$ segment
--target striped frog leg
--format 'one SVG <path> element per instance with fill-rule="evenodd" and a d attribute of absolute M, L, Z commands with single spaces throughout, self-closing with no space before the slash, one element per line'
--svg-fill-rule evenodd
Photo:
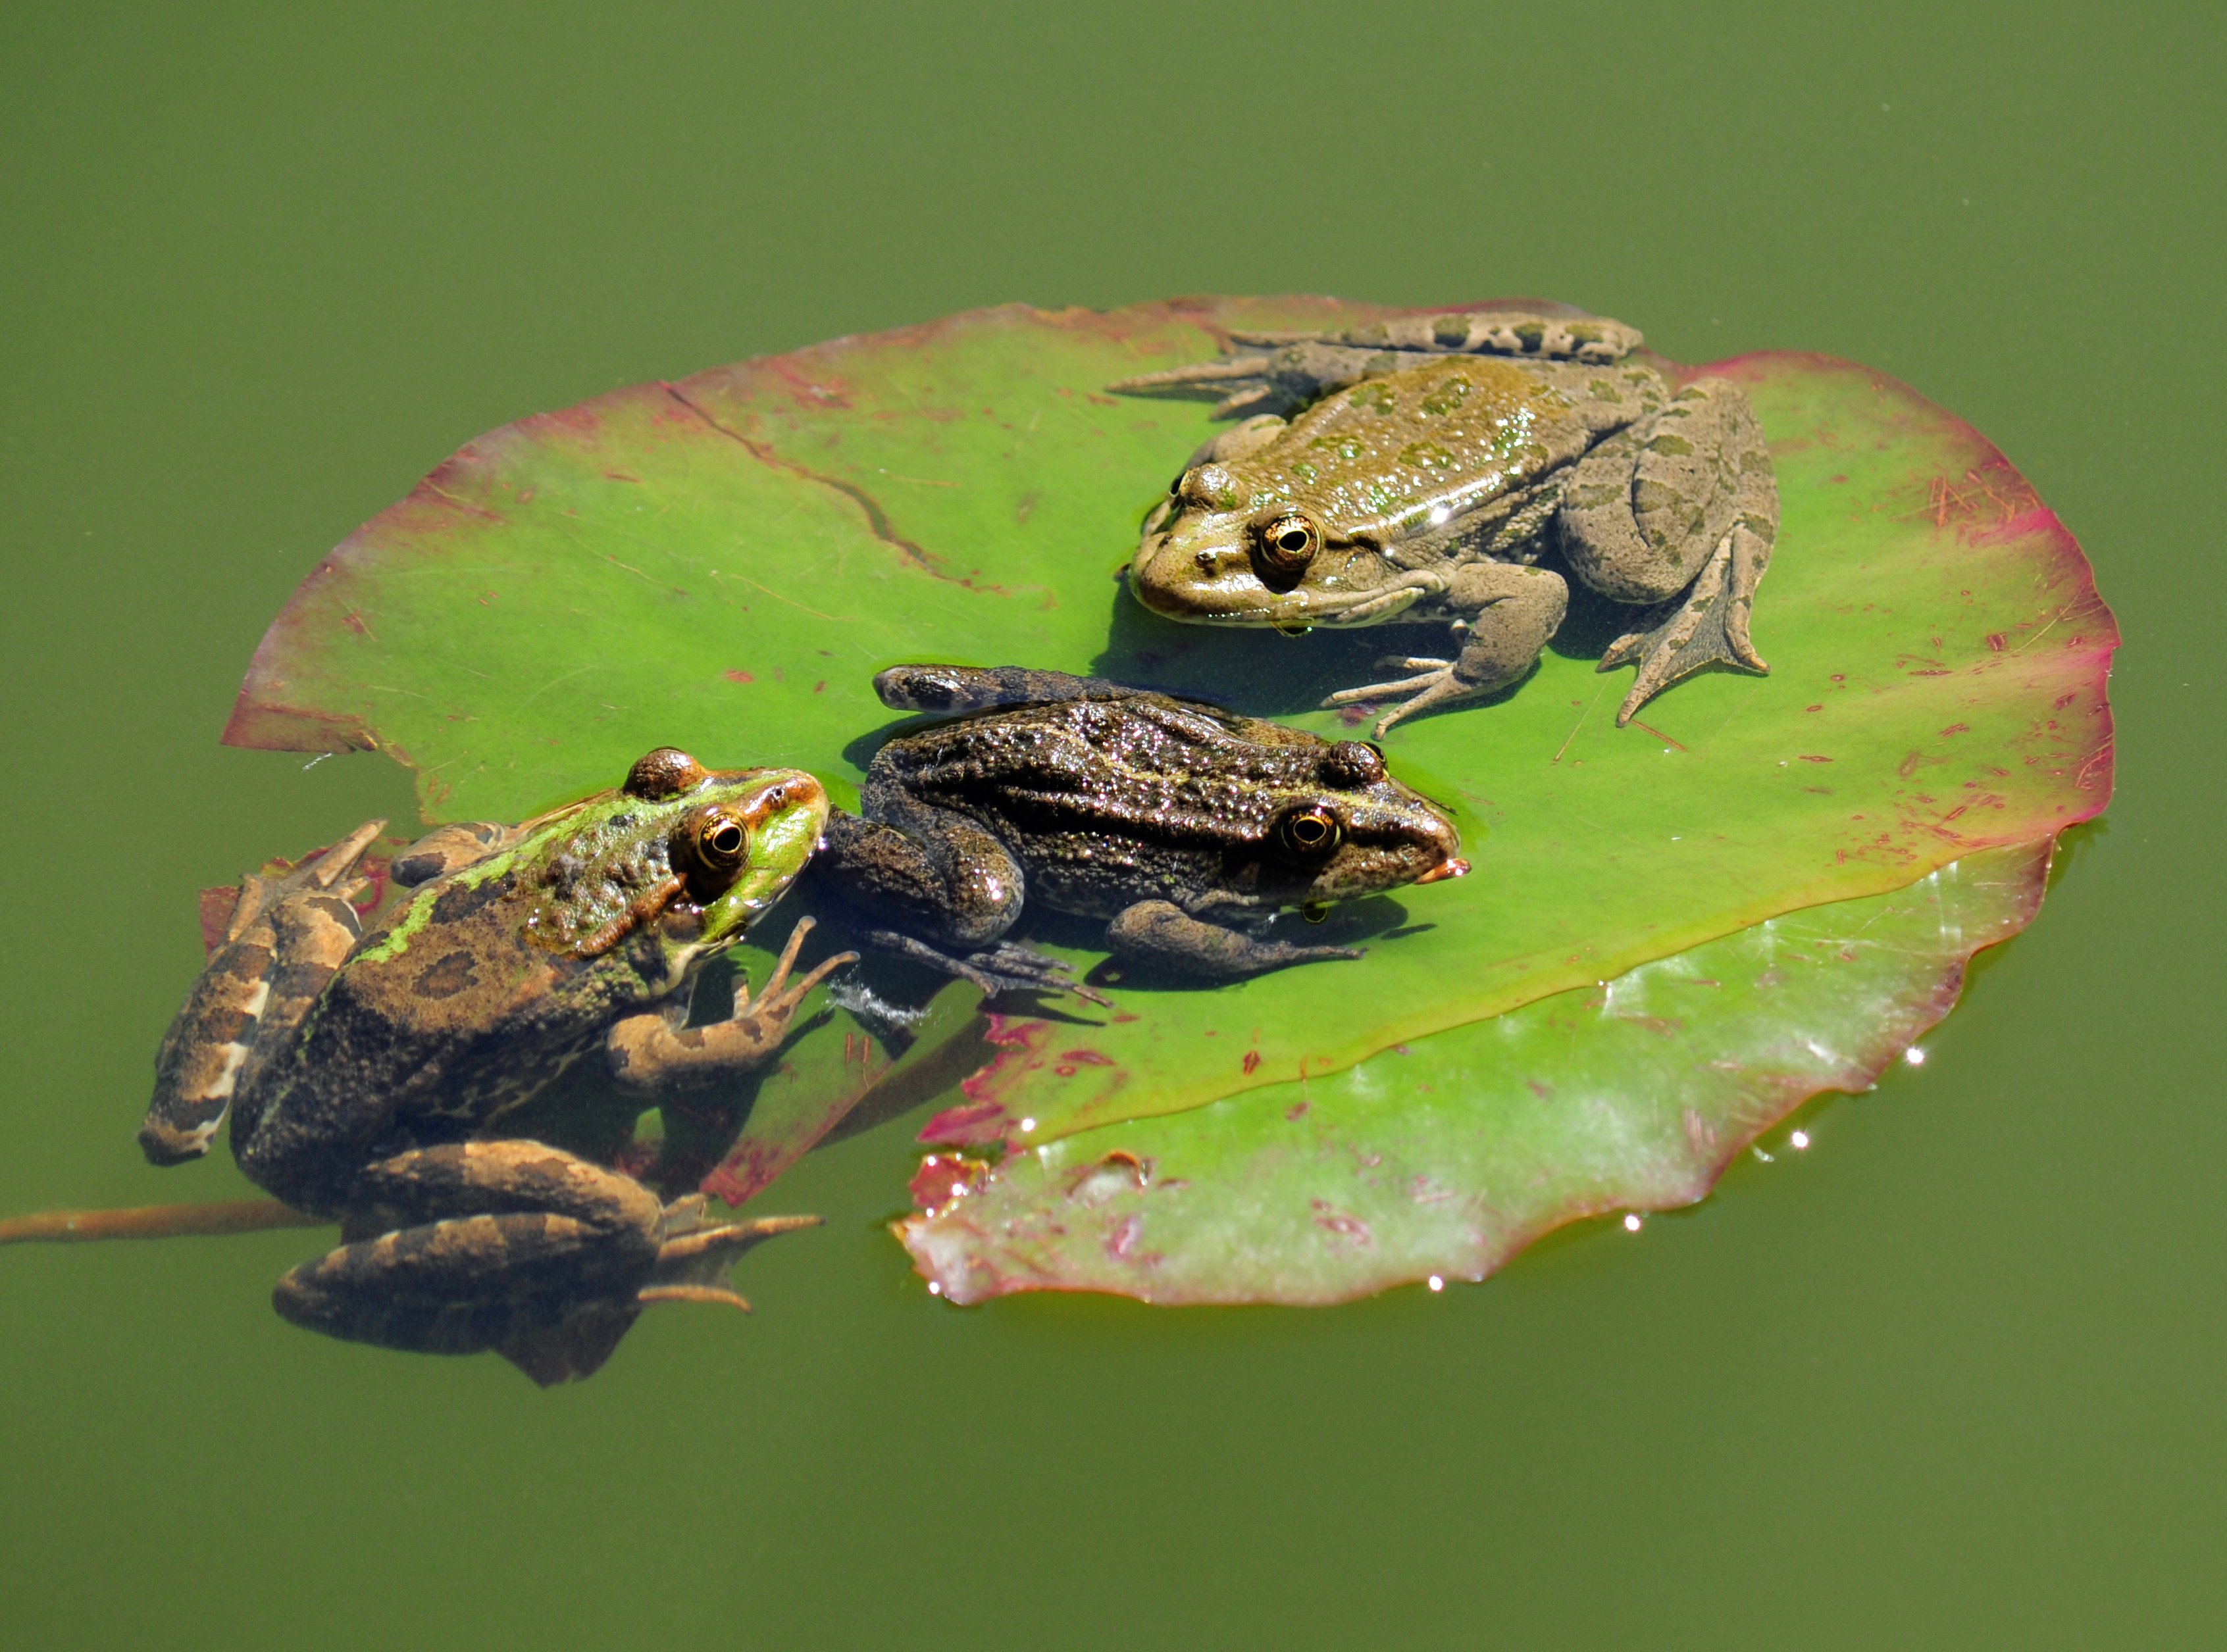
<path fill-rule="evenodd" d="M 1289 412 L 1333 392 L 1406 366 L 1422 356 L 1466 354 L 1605 365 L 1620 360 L 1644 341 L 1639 330 L 1605 317 L 1551 317 L 1525 310 L 1497 309 L 1399 317 L 1331 333 L 1231 331 L 1229 352 L 1216 360 L 1139 375 L 1107 386 L 1114 393 L 1211 393 L 1222 398 L 1214 412 L 1216 418 Z"/>
<path fill-rule="evenodd" d="M 246 877 L 224 941 L 214 950 L 159 1046 L 154 1094 L 138 1136 L 150 1163 L 168 1165 L 205 1155 L 259 1048 L 268 1050 L 294 1030 L 361 935 L 361 925 L 348 898 L 362 886 L 354 875 L 357 864 L 386 825 L 376 820 L 361 826 L 321 856 L 280 877 Z"/>

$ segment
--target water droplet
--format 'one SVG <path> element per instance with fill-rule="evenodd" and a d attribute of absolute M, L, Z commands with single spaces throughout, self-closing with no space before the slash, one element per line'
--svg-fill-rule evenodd
<path fill-rule="evenodd" d="M 1926 1059 L 1925 1050 L 1914 1044 L 1905 1050 L 1904 1058 L 1907 1063 L 1912 1066 L 1922 1066 Z"/>
<path fill-rule="evenodd" d="M 1434 1292 L 1443 1292 L 1444 1287 L 1444 1280 L 1442 1277 L 1435 1273 L 1428 1277 L 1427 1282 L 1429 1289 Z"/>
<path fill-rule="evenodd" d="M 1639 1232 L 1643 1225 L 1643 1219 L 1637 1213 L 1629 1213 L 1623 1218 L 1623 1224 L 1627 1231 L 1634 1233 Z"/>
<path fill-rule="evenodd" d="M 1790 1146 L 1798 1151 L 1806 1149 L 1810 1144 L 1810 1138 L 1806 1131 L 1797 1130 L 1791 1133 L 1789 1139 Z"/>

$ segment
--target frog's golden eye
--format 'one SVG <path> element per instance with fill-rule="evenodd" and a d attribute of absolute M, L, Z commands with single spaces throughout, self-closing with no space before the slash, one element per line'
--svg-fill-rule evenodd
<path fill-rule="evenodd" d="M 673 748 L 659 748 L 646 754 L 633 765 L 621 789 L 628 795 L 651 801 L 666 800 L 693 788 L 705 778 L 706 770 L 691 755 Z"/>
<path fill-rule="evenodd" d="M 1304 514 L 1293 512 L 1273 519 L 1255 529 L 1255 554 L 1267 569 L 1287 576 L 1299 573 L 1311 563 L 1319 547 L 1319 534 L 1314 524 Z"/>
<path fill-rule="evenodd" d="M 716 875 L 730 874 L 741 867 L 749 854 L 749 826 L 741 815 L 724 807 L 715 806 L 699 811 L 689 821 L 687 840 L 694 863 L 705 871 Z"/>
<path fill-rule="evenodd" d="M 1318 800 L 1297 804 L 1279 818 L 1274 827 L 1276 839 L 1287 852 L 1303 858 L 1314 859 L 1324 857 L 1335 851 L 1342 839 L 1342 823 L 1330 806 Z"/>

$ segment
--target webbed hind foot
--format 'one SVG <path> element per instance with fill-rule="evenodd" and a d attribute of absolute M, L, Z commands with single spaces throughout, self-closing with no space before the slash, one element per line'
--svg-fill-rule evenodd
<path fill-rule="evenodd" d="M 1010 941 L 962 954 L 947 952 L 918 938 L 895 930 L 867 930 L 863 939 L 875 949 L 913 960 L 939 972 L 973 982 L 987 998 L 1011 992 L 1068 992 L 1104 1007 L 1111 1002 L 1093 988 L 1071 978 L 1073 965 Z"/>
<path fill-rule="evenodd" d="M 1649 625 L 1620 636 L 1605 653 L 1597 669 L 1604 673 L 1638 660 L 1639 673 L 1617 715 L 1617 725 L 1624 727 L 1654 695 L 1713 664 L 1724 663 L 1764 675 L 1770 668 L 1755 650 L 1749 633 L 1753 595 L 1768 560 L 1770 546 L 1741 522 L 1729 531 L 1682 597 L 1653 610 Z"/>

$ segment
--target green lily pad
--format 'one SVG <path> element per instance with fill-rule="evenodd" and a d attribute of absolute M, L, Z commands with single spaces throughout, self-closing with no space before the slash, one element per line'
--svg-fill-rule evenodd
<path fill-rule="evenodd" d="M 1951 1008 L 1970 954 L 2022 928 L 2039 903 L 2050 854 L 2045 843 L 1981 852 L 1896 891 L 1793 912 L 1615 978 L 1377 1054 L 1326 1078 L 1264 1087 L 1190 1112 L 1097 1127 L 990 1165 L 943 1154 L 929 1158 L 914 1189 L 926 1212 L 897 1225 L 921 1271 L 946 1298 L 964 1304 L 1025 1289 L 1094 1290 L 1159 1303 L 1329 1303 L 1434 1277 L 1482 1279 L 1547 1230 L 1593 1215 L 1667 1209 L 1701 1200 L 1728 1163 L 1801 1102 L 1822 1090 L 1859 1091 Z"/>
<path fill-rule="evenodd" d="M 621 392 L 505 428 L 469 445 L 332 553 L 303 584 L 259 648 L 226 737 L 292 749 L 382 749 L 416 766 L 429 818 L 513 817 L 615 779 L 649 744 L 680 743 L 711 763 L 787 762 L 855 780 L 890 717 L 871 696 L 871 672 L 904 659 L 1035 664 L 1175 686 L 1334 733 L 1350 725 L 1312 705 L 1403 637 L 1389 631 L 1294 639 L 1175 626 L 1141 611 L 1119 584 L 1142 512 L 1211 424 L 1203 404 L 1105 395 L 1113 380 L 1213 354 L 1227 328 L 1344 325 L 1395 311 L 1296 299 L 1195 301 L 1101 313 L 1004 308 Z M 1388 743 L 1393 769 L 1458 812 L 1477 869 L 1471 877 L 1358 904 L 1311 935 L 1368 939 L 1370 955 L 1216 989 L 1122 981 L 1110 1016 L 1071 1003 L 995 1029 L 1005 1048 L 924 1133 L 939 1145 L 1028 1145 L 1334 1074 L 1803 909 L 1879 896 L 1995 847 L 2038 844 L 2103 808 L 2110 788 L 2105 677 L 2116 633 L 2074 542 L 2009 464 L 1973 430 L 1884 375 L 1824 357 L 1771 353 L 1711 366 L 1748 390 L 1774 446 L 1785 520 L 1754 623 L 1771 676 L 1708 675 L 1679 686 L 1624 730 L 1611 718 L 1627 677 L 1593 672 L 1605 628 L 1579 622 L 1503 703 L 1418 719 Z M 777 1170 L 827 1116 L 806 1093 L 862 1047 L 865 1031 L 840 1014 L 791 1048 L 791 1072 L 813 1075 L 752 1162 Z M 1088 968 L 1100 954 L 1054 946 Z"/>

